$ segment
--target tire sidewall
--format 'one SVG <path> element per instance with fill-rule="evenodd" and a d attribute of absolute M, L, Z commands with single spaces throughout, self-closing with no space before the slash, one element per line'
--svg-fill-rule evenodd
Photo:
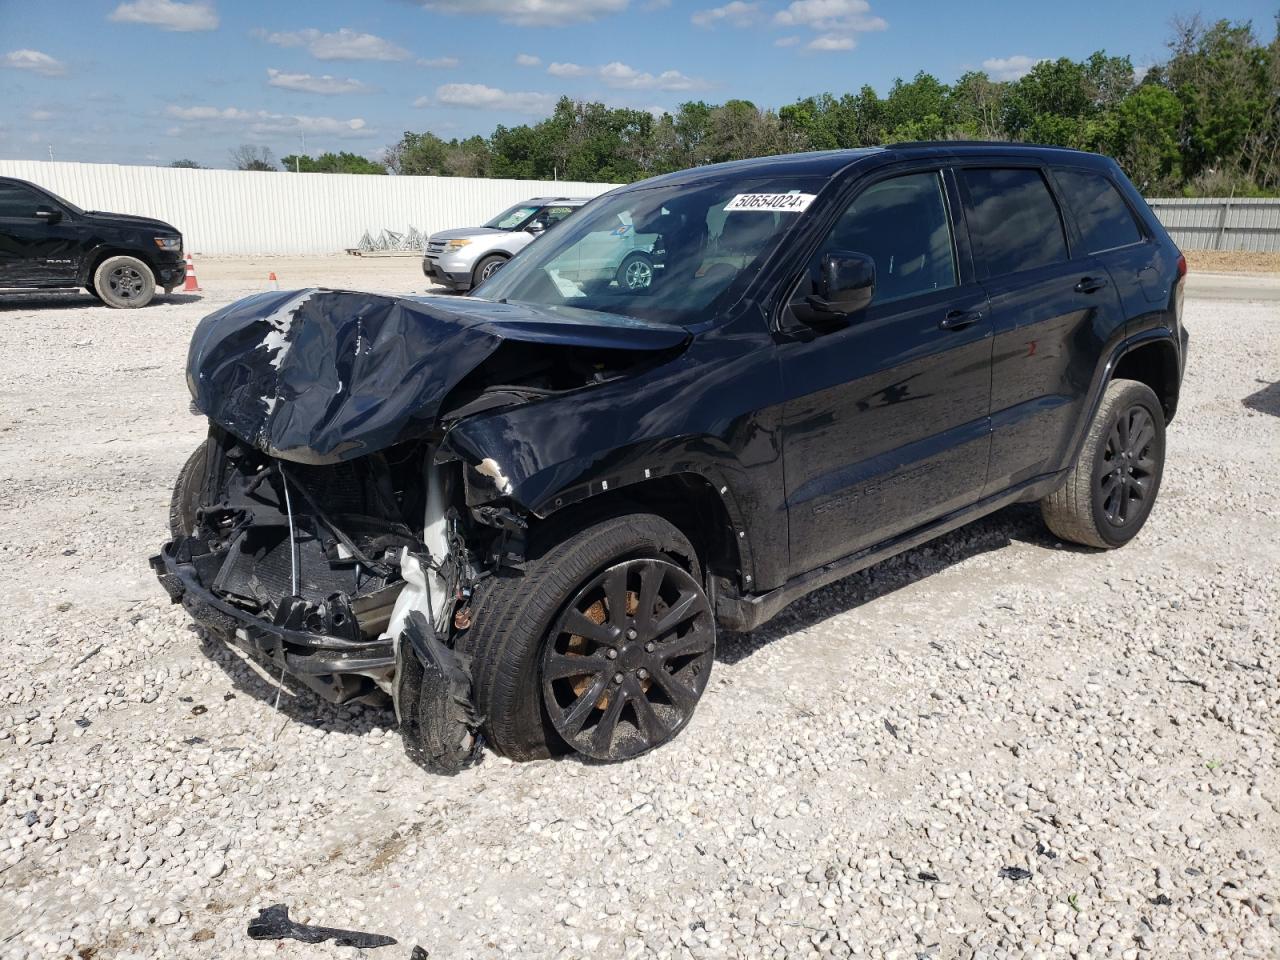
<path fill-rule="evenodd" d="M 121 255 L 109 257 L 96 268 L 93 279 L 93 287 L 101 301 L 108 306 L 120 309 L 140 308 L 149 304 L 154 297 L 156 288 L 155 278 L 151 269 L 146 263 L 135 257 Z M 130 299 L 119 298 L 110 289 L 109 276 L 112 271 L 123 266 L 130 267 L 138 271 L 143 280 L 143 291 L 138 297 Z"/>
<path fill-rule="evenodd" d="M 1096 438 L 1091 462 L 1089 503 L 1094 526 L 1100 538 L 1112 547 L 1122 546 L 1134 538 L 1144 526 L 1155 504 L 1163 478 L 1166 436 L 1164 411 L 1154 393 L 1145 384 L 1130 382 L 1104 408 L 1105 421 Z M 1114 424 L 1134 406 L 1142 406 L 1151 417 L 1155 428 L 1154 444 L 1157 451 L 1156 462 L 1150 492 L 1143 503 L 1139 515 L 1122 527 L 1115 527 L 1106 517 L 1100 486 L 1108 439 Z"/>
<path fill-rule="evenodd" d="M 476 265 L 472 284 L 473 288 L 479 286 L 487 279 L 484 275 L 489 266 L 496 264 L 500 269 L 500 266 L 506 263 L 509 258 L 499 255 L 487 255 L 480 260 Z"/>
<path fill-rule="evenodd" d="M 569 753 L 571 749 L 556 732 L 547 714 L 542 695 L 542 660 L 551 629 L 560 619 L 567 605 L 576 597 L 582 586 L 603 570 L 625 560 L 647 558 L 671 561 L 686 568 L 699 583 L 703 582 L 695 550 L 675 528 L 655 515 L 635 514 L 612 518 L 636 520 L 622 537 L 608 537 L 612 542 L 587 562 L 560 559 L 561 547 L 583 538 L 590 540 L 610 521 L 590 525 L 547 545 L 535 558 L 554 564 L 567 562 L 568 588 L 556 590 L 547 615 L 538 618 L 536 622 L 525 622 L 506 648 L 508 655 L 518 657 L 517 673 L 524 680 L 503 708 L 511 728 L 522 742 L 513 746 L 530 757 Z M 487 586 L 491 591 L 499 578 L 524 579 L 520 571 L 504 570 L 495 575 Z M 468 636 L 462 643 L 466 652 L 476 655 Z M 489 740 L 502 753 L 503 745 L 490 735 Z M 483 594 L 477 603 L 478 618 L 486 598 Z M 519 587 L 519 582 L 509 582 L 505 586 Z"/>

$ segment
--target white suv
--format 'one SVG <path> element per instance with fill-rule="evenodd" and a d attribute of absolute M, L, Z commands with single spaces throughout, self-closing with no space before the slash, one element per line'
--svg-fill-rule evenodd
<path fill-rule="evenodd" d="M 468 290 L 484 281 L 508 260 L 546 230 L 563 220 L 588 202 L 588 198 L 545 197 L 529 199 L 508 209 L 480 227 L 441 231 L 428 237 L 423 263 L 423 272 L 430 280 L 459 291 Z"/>

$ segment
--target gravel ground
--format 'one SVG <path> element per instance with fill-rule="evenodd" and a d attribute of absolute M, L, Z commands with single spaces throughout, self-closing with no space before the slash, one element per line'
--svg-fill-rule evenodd
<path fill-rule="evenodd" d="M 0 578 L 0 957 L 340 957 L 354 949 L 245 939 L 255 910 L 282 901 L 299 920 L 390 934 L 400 942 L 369 957 L 407 957 L 415 943 L 435 957 L 1036 957 L 1274 957 L 1280 954 L 1280 804 L 1277 621 L 1280 599 L 1280 311 L 1274 303 L 1187 300 L 1193 351 L 1159 505 L 1138 541 L 1117 554 L 1067 548 L 1046 534 L 1033 507 L 1012 508 L 810 596 L 752 635 L 724 635 L 710 686 L 694 721 L 674 744 L 620 767 L 559 760 L 517 766 L 493 756 L 453 779 L 430 777 L 407 761 L 389 711 L 328 707 L 206 640 L 155 584 L 145 560 L 164 538 L 170 485 L 203 428 L 188 412 L 182 365 L 193 324 L 214 306 L 261 287 L 268 268 L 287 286 L 320 281 L 406 291 L 423 288 L 416 261 L 204 261 L 205 292 L 135 312 L 112 312 L 83 297 L 0 297 Z"/>

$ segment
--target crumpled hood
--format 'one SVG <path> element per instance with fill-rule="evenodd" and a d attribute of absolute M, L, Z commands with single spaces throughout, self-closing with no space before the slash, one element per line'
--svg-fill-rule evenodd
<path fill-rule="evenodd" d="M 275 457 L 307 463 L 330 463 L 360 457 L 430 431 L 449 392 L 506 341 L 633 351 L 668 351 L 689 340 L 684 328 L 575 309 L 560 312 L 524 305 L 454 297 L 402 297 L 315 288 L 265 293 L 240 300 L 202 319 L 193 336 L 188 357 L 187 381 L 198 410 L 236 436 Z"/>

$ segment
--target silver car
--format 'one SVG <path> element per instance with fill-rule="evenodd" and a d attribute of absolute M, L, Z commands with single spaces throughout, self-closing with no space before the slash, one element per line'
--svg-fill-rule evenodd
<path fill-rule="evenodd" d="M 458 291 L 468 290 L 484 281 L 513 256 L 546 230 L 563 220 L 588 202 L 589 198 L 543 197 L 528 200 L 509 208 L 480 227 L 452 229 L 435 233 L 428 237 L 423 262 L 423 273 L 432 281 Z"/>

